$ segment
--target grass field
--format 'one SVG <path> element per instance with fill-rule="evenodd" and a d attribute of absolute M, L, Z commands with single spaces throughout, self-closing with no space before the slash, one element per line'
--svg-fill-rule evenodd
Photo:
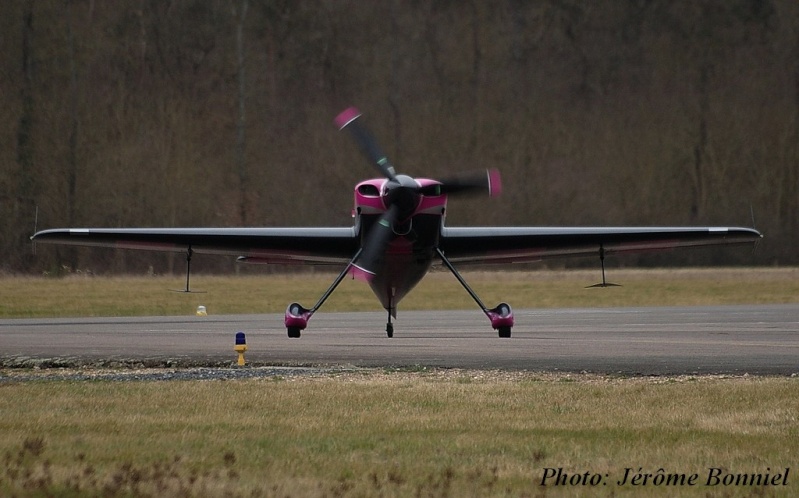
<path fill-rule="evenodd" d="M 710 376 L 633 378 L 538 372 L 431 370 L 421 368 L 401 371 L 357 370 L 298 377 L 201 381 L 63 380 L 63 372 L 0 370 L 0 496 L 266 496 L 273 497 L 372 496 L 454 497 L 459 496 L 697 496 L 710 497 L 799 496 L 799 378 Z M 292 276 L 234 277 L 195 276 L 192 283 L 205 294 L 170 293 L 184 284 L 179 277 L 132 277 L 0 278 L 0 317 L 190 314 L 202 303 L 212 313 L 282 312 L 291 300 L 312 304 L 333 277 L 329 273 Z M 693 269 L 689 270 L 612 270 L 608 279 L 624 287 L 584 289 L 598 280 L 598 271 L 467 273 L 468 280 L 487 302 L 505 300 L 520 308 L 799 302 L 799 269 Z M 474 305 L 449 274 L 433 273 L 402 303 L 403 309 L 466 308 Z M 322 310 L 375 310 L 380 308 L 364 283 L 345 281 Z M 560 471 L 571 484 L 555 485 L 557 477 L 543 479 Z"/>
<path fill-rule="evenodd" d="M 727 377 L 626 378 L 536 373 L 423 370 L 409 372 L 364 371 L 314 377 L 236 381 L 144 382 L 120 381 L 0 381 L 0 445 L 5 453 L 0 488 L 2 496 L 681 496 L 796 496 L 799 492 L 796 445 L 799 440 L 799 379 Z M 783 474 L 788 467 L 787 484 L 708 486 L 712 471 L 724 475 Z M 628 468 L 632 474 L 698 474 L 692 486 L 687 480 L 680 485 L 623 481 Z M 597 476 L 596 485 L 540 485 L 548 469 L 562 469 L 564 473 Z"/>
<path fill-rule="evenodd" d="M 198 305 L 204 305 L 210 314 L 261 313 L 282 313 L 290 302 L 297 301 L 308 307 L 312 306 L 336 276 L 326 272 L 294 275 L 234 276 L 216 276 L 194 275 L 191 287 L 204 292 L 188 294 L 169 290 L 185 288 L 184 277 L 99 277 L 72 275 L 63 278 L 19 277 L 0 278 L 0 318 L 76 316 L 128 316 L 193 314 Z M 465 278 L 486 303 L 508 302 L 515 308 L 679 305 L 744 304 L 799 302 L 799 268 L 738 268 L 720 269 L 610 270 L 608 281 L 619 283 L 622 287 L 584 288 L 600 281 L 599 271 L 465 272 Z M 429 275 L 398 305 L 405 310 L 450 309 L 468 309 L 476 306 L 450 273 L 434 272 Z M 320 311 L 374 311 L 382 309 L 366 284 L 346 279 L 324 305 Z"/>

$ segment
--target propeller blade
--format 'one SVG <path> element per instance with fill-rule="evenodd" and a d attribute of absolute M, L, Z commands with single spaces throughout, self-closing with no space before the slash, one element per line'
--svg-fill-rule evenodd
<path fill-rule="evenodd" d="M 396 221 L 399 209 L 396 205 L 391 205 L 387 211 L 386 210 L 372 227 L 370 232 L 363 245 L 363 249 L 362 253 L 353 266 L 368 279 L 375 275 L 378 265 L 384 254 L 391 239 L 393 231 L 393 226 Z"/>
<path fill-rule="evenodd" d="M 361 115 L 359 110 L 355 107 L 351 107 L 346 109 L 337 116 L 334 121 L 339 130 L 348 129 L 357 143 L 370 161 L 373 163 L 383 176 L 391 180 L 395 179 L 396 172 L 385 155 L 379 148 L 375 139 L 366 127 L 362 125 L 359 119 Z"/>
<path fill-rule="evenodd" d="M 502 187 L 500 174 L 498 170 L 493 169 L 468 173 L 440 180 L 440 184 L 426 186 L 418 189 L 418 193 L 425 195 L 435 195 L 459 193 L 474 193 L 483 191 L 487 191 L 491 197 L 500 195 Z"/>

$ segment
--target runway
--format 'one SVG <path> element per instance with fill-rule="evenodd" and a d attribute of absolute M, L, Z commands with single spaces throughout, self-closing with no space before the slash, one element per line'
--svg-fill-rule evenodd
<path fill-rule="evenodd" d="M 367 367 L 426 367 L 586 372 L 630 375 L 725 374 L 799 375 L 799 304 L 783 305 L 582 309 L 535 309 L 515 310 L 516 322 L 511 339 L 499 339 L 480 311 L 400 311 L 391 340 L 385 336 L 386 315 L 382 312 L 352 313 L 317 313 L 300 339 L 289 339 L 283 326 L 283 314 L 167 317 L 36 319 L 0 320 L 0 360 L 6 365 L 21 358 L 62 358 L 85 361 L 104 360 L 169 360 L 177 364 L 188 361 L 195 365 L 235 360 L 234 337 L 237 331 L 245 332 L 248 346 L 247 361 L 255 365 L 347 365 Z"/>

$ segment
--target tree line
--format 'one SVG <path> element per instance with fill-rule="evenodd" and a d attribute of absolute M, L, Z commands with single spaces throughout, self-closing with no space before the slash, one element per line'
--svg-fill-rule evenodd
<path fill-rule="evenodd" d="M 350 220 L 353 185 L 374 173 L 347 136 L 336 131 L 331 119 L 345 107 L 356 104 L 398 169 L 407 174 L 433 177 L 494 166 L 502 172 L 505 188 L 500 199 L 451 200 L 447 221 L 451 225 L 752 225 L 767 235 L 756 252 L 733 250 L 675 253 L 678 262 L 709 264 L 798 264 L 799 230 L 799 5 L 793 0 L 541 0 L 459 1 L 377 0 L 5 0 L 0 7 L 0 107 L 5 118 L 0 123 L 0 268 L 7 272 L 39 272 L 65 265 L 102 271 L 173 270 L 180 258 L 118 251 L 40 247 L 34 256 L 28 238 L 36 227 L 231 226 L 348 225 Z M 642 255 L 634 263 L 658 261 Z"/>

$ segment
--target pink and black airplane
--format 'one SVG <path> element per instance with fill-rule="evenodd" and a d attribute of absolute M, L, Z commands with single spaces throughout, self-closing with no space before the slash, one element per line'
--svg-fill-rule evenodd
<path fill-rule="evenodd" d="M 501 189 L 500 177 L 496 169 L 439 180 L 412 177 L 397 173 L 364 125 L 357 109 L 349 107 L 334 119 L 338 128 L 348 130 L 382 177 L 361 182 L 355 186 L 354 223 L 353 227 L 282 228 L 128 228 L 53 229 L 38 232 L 32 238 L 35 242 L 177 252 L 186 253 L 188 266 L 194 253 L 236 255 L 241 263 L 343 265 L 343 270 L 310 310 L 295 302 L 287 307 L 284 321 L 289 338 L 298 338 L 314 314 L 348 274 L 366 280 L 388 314 L 387 337 L 393 337 L 392 317 L 396 318 L 397 305 L 438 260 L 447 267 L 485 314 L 500 338 L 510 337 L 515 318 L 510 305 L 503 303 L 488 309 L 457 270 L 455 265 L 530 262 L 552 257 L 599 255 L 604 279 L 604 259 L 607 254 L 712 245 L 754 243 L 762 237 L 757 230 L 737 227 L 447 227 L 444 222 L 448 196 L 479 192 L 498 195 Z"/>

